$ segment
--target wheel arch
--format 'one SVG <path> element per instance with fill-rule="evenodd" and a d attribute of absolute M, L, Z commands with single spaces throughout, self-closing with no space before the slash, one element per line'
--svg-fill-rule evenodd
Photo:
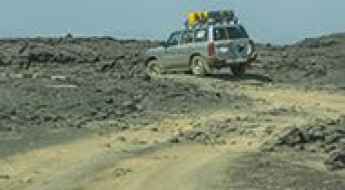
<path fill-rule="evenodd" d="M 189 67 L 192 63 L 192 59 L 193 61 L 194 57 L 201 56 L 203 56 L 199 53 L 194 53 L 190 56 L 189 61 Z"/>
<path fill-rule="evenodd" d="M 151 56 L 145 60 L 145 66 L 147 66 L 147 65 L 150 61 L 157 60 L 158 61 L 159 60 L 158 57 L 154 56 Z"/>

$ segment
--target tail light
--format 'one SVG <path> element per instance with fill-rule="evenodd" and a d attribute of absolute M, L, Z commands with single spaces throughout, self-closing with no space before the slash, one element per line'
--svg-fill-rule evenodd
<path fill-rule="evenodd" d="M 250 47 L 250 53 L 249 51 L 248 55 L 253 56 L 253 55 L 255 52 L 255 44 L 253 40 L 251 40 L 249 41 Z"/>
<path fill-rule="evenodd" d="M 213 42 L 209 42 L 208 47 L 208 56 L 212 57 L 213 56 L 215 55 L 215 43 Z"/>

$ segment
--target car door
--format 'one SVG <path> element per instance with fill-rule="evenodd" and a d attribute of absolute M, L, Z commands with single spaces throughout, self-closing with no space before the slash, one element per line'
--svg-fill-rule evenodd
<path fill-rule="evenodd" d="M 207 53 L 208 41 L 209 36 L 208 38 L 209 33 L 208 28 L 201 28 L 193 31 L 193 42 L 191 46 L 190 48 L 189 46 L 189 52 L 192 54 L 197 53 L 203 56 L 206 56 Z"/>
<path fill-rule="evenodd" d="M 193 44 L 193 35 L 194 35 L 193 31 L 189 30 L 182 32 L 181 43 L 181 44 L 178 51 L 180 51 L 177 53 L 179 53 L 177 66 L 179 70 L 189 70 L 189 61 L 190 57 L 193 52 L 191 48 L 192 48 Z"/>
<path fill-rule="evenodd" d="M 179 62 L 179 48 L 181 40 L 181 32 L 174 32 L 174 33 L 170 35 L 169 39 L 167 41 L 164 51 L 164 53 L 161 58 L 165 68 L 168 69 L 176 69 Z"/>
<path fill-rule="evenodd" d="M 246 57 L 248 54 L 247 53 L 251 51 L 252 47 L 249 45 L 250 43 L 247 33 L 240 27 L 236 26 L 233 26 L 229 27 L 216 27 L 214 30 L 214 39 L 216 43 L 217 53 L 217 57 L 218 57 L 222 59 L 240 59 Z"/>

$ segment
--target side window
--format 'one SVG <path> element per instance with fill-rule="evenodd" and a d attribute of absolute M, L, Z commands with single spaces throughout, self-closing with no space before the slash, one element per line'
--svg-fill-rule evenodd
<path fill-rule="evenodd" d="M 194 36 L 195 42 L 203 42 L 207 41 L 208 37 L 208 33 L 207 30 L 196 30 L 195 33 L 195 38 Z"/>
<path fill-rule="evenodd" d="M 246 38 L 248 38 L 248 35 L 245 30 L 242 26 L 238 27 L 230 27 L 228 28 L 228 32 L 230 36 L 231 39 Z"/>
<path fill-rule="evenodd" d="M 214 40 L 216 41 L 225 40 L 229 39 L 228 33 L 226 29 L 224 28 L 215 28 L 214 31 Z"/>
<path fill-rule="evenodd" d="M 174 33 L 169 37 L 169 38 L 167 42 L 168 47 L 169 46 L 173 46 L 178 45 L 180 40 L 181 34 L 178 32 Z"/>
<path fill-rule="evenodd" d="M 187 31 L 183 33 L 181 43 L 184 44 L 192 43 L 193 41 L 193 33 L 191 31 Z"/>

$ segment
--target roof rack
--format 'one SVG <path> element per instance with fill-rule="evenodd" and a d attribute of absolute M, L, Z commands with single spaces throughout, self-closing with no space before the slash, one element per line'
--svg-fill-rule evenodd
<path fill-rule="evenodd" d="M 237 21 L 221 22 L 211 22 L 203 23 L 199 23 L 193 26 L 191 26 L 185 25 L 186 29 L 189 30 L 198 29 L 207 27 L 212 26 L 223 26 L 228 25 L 226 26 L 232 25 L 236 25 L 240 24 L 239 20 L 235 20 Z"/>
<path fill-rule="evenodd" d="M 234 11 L 230 10 L 222 10 L 220 11 L 215 11 L 197 12 L 193 12 L 189 14 L 185 23 L 185 27 L 188 29 L 192 29 L 209 26 L 212 25 L 230 25 L 239 24 L 239 20 L 237 16 L 236 17 Z"/>

